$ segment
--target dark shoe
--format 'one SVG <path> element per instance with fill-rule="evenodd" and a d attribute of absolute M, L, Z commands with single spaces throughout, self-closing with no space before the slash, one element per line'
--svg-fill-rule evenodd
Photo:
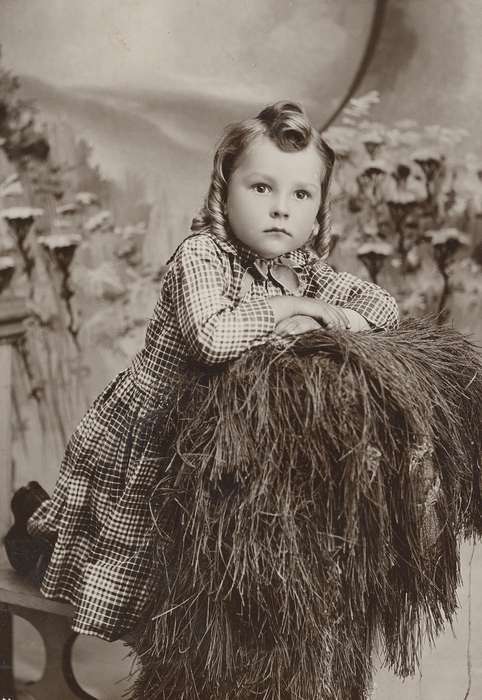
<path fill-rule="evenodd" d="M 45 500 L 49 499 L 49 495 L 41 486 L 37 481 L 30 481 L 26 486 L 22 487 L 15 492 L 11 501 L 11 509 L 14 516 L 15 524 L 21 527 L 26 527 L 27 522 L 30 517 Z"/>
<path fill-rule="evenodd" d="M 30 481 L 27 486 L 19 488 L 14 494 L 11 501 L 11 507 L 14 517 L 14 524 L 9 530 L 3 540 L 7 556 L 11 565 L 19 574 L 28 578 L 35 585 L 39 587 L 51 557 L 55 542 L 40 536 L 31 536 L 28 532 L 26 526 L 28 520 L 42 503 L 49 498 L 49 494 L 35 481 Z"/>
<path fill-rule="evenodd" d="M 6 553 L 11 566 L 22 576 L 29 578 L 35 586 L 40 586 L 41 581 L 48 565 L 54 548 L 54 543 L 40 536 L 31 536 L 24 530 L 20 529 L 14 524 L 9 530 L 4 538 L 4 544 Z"/>

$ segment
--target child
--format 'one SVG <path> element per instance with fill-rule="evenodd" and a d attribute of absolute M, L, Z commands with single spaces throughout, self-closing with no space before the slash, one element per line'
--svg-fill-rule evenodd
<path fill-rule="evenodd" d="M 145 346 L 134 358 L 131 366 L 121 372 L 96 399 L 69 441 L 52 499 L 45 500 L 28 520 L 29 534 L 57 540 L 41 587 L 45 596 L 70 601 L 74 606 L 73 630 L 112 641 L 123 636 L 133 627 L 150 592 L 149 497 L 158 479 L 160 460 L 159 439 L 154 426 L 142 419 L 153 410 L 169 410 L 170 393 L 178 378 L 193 361 L 208 365 L 228 362 L 276 334 L 287 336 L 322 326 L 356 331 L 395 328 L 399 318 L 395 301 L 386 291 L 346 273 L 335 273 L 324 261 L 328 246 L 328 191 L 335 155 L 310 123 L 302 109 L 294 103 L 280 102 L 264 108 L 257 117 L 229 126 L 217 150 L 207 202 L 193 223 L 193 233 L 181 244 L 169 262 L 159 299 L 147 329 Z"/>

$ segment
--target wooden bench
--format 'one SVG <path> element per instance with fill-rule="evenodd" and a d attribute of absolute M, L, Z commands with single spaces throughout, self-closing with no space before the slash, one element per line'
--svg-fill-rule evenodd
<path fill-rule="evenodd" d="M 25 686 L 26 692 L 37 700 L 97 700 L 79 687 L 72 670 L 71 657 L 72 647 L 77 635 L 70 628 L 71 606 L 45 599 L 40 592 L 14 572 L 8 564 L 3 546 L 0 544 L 0 699 L 15 700 L 16 696 L 13 673 L 13 649 L 12 616 L 17 615 L 27 620 L 39 631 L 45 646 L 46 656 L 46 665 L 41 679 Z M 0 303 L 0 540 L 11 525 L 10 501 L 13 491 L 13 476 L 11 440 L 12 353 L 14 345 L 22 340 L 25 332 L 24 323 L 29 314 L 25 302 L 20 299 L 2 296 Z"/>
<path fill-rule="evenodd" d="M 2 630 L 11 628 L 11 615 L 16 615 L 25 619 L 39 632 L 45 646 L 46 658 L 44 671 L 40 680 L 25 685 L 24 689 L 36 700 L 79 700 L 96 700 L 93 696 L 84 691 L 76 681 L 72 668 L 71 655 L 74 642 L 78 635 L 69 628 L 72 609 L 70 605 L 49 600 L 42 596 L 41 593 L 7 566 L 1 566 L 0 571 L 0 622 Z M 12 689 L 5 689 L 12 694 L 14 688 L 12 659 L 5 658 L 2 665 L 5 685 Z M 5 696 L 5 691 L 0 687 L 0 698 Z"/>

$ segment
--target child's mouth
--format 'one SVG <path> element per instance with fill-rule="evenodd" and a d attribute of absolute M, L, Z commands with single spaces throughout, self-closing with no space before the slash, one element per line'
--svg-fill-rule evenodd
<path fill-rule="evenodd" d="M 272 227 L 274 228 L 266 229 L 265 232 L 270 233 L 282 233 L 286 235 L 291 236 L 290 232 L 289 232 L 285 229 L 277 227 Z"/>

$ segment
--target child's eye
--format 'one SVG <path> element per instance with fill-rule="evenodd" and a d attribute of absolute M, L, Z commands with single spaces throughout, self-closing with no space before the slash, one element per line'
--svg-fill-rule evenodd
<path fill-rule="evenodd" d="M 270 186 L 264 183 L 256 183 L 252 185 L 252 189 L 255 191 L 260 194 L 264 194 L 270 191 Z"/>
<path fill-rule="evenodd" d="M 297 190 L 295 193 L 296 198 L 299 200 L 304 200 L 308 198 L 311 198 L 311 193 L 306 190 L 300 189 L 302 190 Z"/>

